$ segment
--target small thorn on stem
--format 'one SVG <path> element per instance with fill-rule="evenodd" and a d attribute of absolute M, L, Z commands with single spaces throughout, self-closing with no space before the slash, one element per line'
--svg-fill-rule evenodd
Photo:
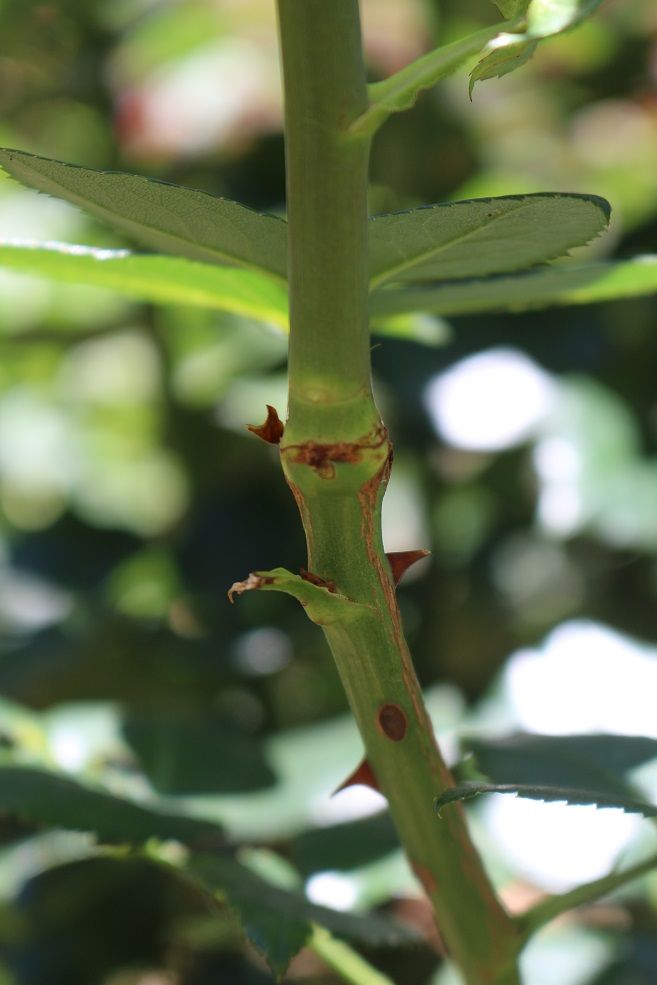
<path fill-rule="evenodd" d="M 246 425 L 248 430 L 265 441 L 272 444 L 279 444 L 284 432 L 284 426 L 279 417 L 275 408 L 270 405 L 266 405 L 267 409 L 267 417 L 265 421 L 262 425 Z"/>
<path fill-rule="evenodd" d="M 431 552 L 425 549 L 417 549 L 413 550 L 387 553 L 386 556 L 390 565 L 395 583 L 398 584 L 405 571 L 416 562 L 428 556 Z"/>
<path fill-rule="evenodd" d="M 380 792 L 379 785 L 372 769 L 367 759 L 363 760 L 344 782 L 333 791 L 333 796 L 342 791 L 352 786 L 363 785 L 369 787 L 377 792 Z"/>

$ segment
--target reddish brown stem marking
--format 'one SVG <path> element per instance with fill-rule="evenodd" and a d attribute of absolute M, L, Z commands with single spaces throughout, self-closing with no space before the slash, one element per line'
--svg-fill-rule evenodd
<path fill-rule="evenodd" d="M 398 742 L 403 740 L 406 734 L 407 728 L 407 721 L 405 713 L 399 706 L 392 704 L 385 704 L 379 710 L 377 716 L 377 722 L 380 730 L 386 737 L 392 741 Z"/>

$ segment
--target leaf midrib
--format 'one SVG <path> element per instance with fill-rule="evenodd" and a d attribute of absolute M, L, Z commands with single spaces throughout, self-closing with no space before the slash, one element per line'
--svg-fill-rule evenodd
<path fill-rule="evenodd" d="M 404 261 L 379 273 L 370 279 L 370 286 L 372 290 L 376 289 L 384 282 L 396 274 L 438 255 L 447 248 L 464 241 L 499 221 L 508 217 L 526 206 L 526 200 L 498 215 L 489 217 L 477 227 L 443 242 L 439 246 L 423 251 Z M 428 207 L 433 209 L 449 208 L 449 204 Z M 526 269 L 521 264 L 515 269 Z M 457 207 L 459 203 L 452 203 L 453 207 Z M 556 257 L 548 257 L 544 260 L 554 259 Z M 372 221 L 376 221 L 376 217 L 372 217 Z M 570 244 L 574 246 L 583 244 Z M 514 272 L 510 270 L 505 273 Z"/>
<path fill-rule="evenodd" d="M 279 283 L 287 286 L 287 279 L 275 270 L 232 255 L 216 247 L 209 247 L 180 235 L 164 231 L 160 228 L 147 222 L 136 222 L 127 217 L 121 216 L 121 222 L 134 229 L 145 228 L 175 243 L 182 243 L 210 255 L 216 255 L 228 263 L 257 272 L 262 272 Z M 111 210 L 91 199 L 86 199 L 54 179 L 35 170 L 34 172 L 43 183 L 53 189 L 52 194 L 59 198 L 71 202 L 83 211 L 89 212 L 86 202 L 93 201 L 93 206 L 106 220 L 113 227 L 117 227 L 116 215 Z M 17 162 L 28 170 L 33 170 L 20 158 Z M 261 216 L 266 220 L 282 221 L 273 216 Z M 8 153 L 9 160 L 13 163 L 18 160 Z M 120 176 L 125 172 L 103 172 Z M 183 192 L 187 190 L 178 185 L 171 187 L 182 188 Z M 207 197 L 214 200 L 216 196 L 208 195 Z M 199 190 L 189 189 L 190 193 Z M 144 177 L 145 182 L 151 180 Z M 66 165 L 71 168 L 76 165 Z M 208 194 L 199 191 L 198 194 Z M 61 194 L 62 189 L 66 194 Z M 166 186 L 165 182 L 160 183 Z"/>

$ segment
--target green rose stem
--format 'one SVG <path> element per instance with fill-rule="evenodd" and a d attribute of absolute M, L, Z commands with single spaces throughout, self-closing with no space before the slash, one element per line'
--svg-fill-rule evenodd
<path fill-rule="evenodd" d="M 470 985 L 519 983 L 516 960 L 520 940 L 517 928 L 497 898 L 469 836 L 461 810 L 448 811 L 440 821 L 431 807 L 434 797 L 453 782 L 437 746 L 401 626 L 392 573 L 382 543 L 380 512 L 393 452 L 371 392 L 366 220 L 369 136 L 349 134 L 349 126 L 368 108 L 357 0 L 277 0 L 285 90 L 291 328 L 289 356 L 289 415 L 280 447 L 283 470 L 300 509 L 307 540 L 310 573 L 339 594 L 364 605 L 358 618 L 329 620 L 323 626 L 365 746 L 368 765 L 387 801 L 406 853 L 431 902 L 446 949 Z"/>

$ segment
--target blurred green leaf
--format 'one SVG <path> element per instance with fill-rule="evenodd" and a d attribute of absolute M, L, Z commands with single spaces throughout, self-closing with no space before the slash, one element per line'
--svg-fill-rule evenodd
<path fill-rule="evenodd" d="M 191 305 L 225 311 L 258 319 L 272 324 L 286 332 L 288 325 L 286 290 L 270 278 L 256 272 L 195 262 L 176 257 L 133 254 L 124 250 L 111 250 L 61 243 L 36 244 L 20 242 L 0 241 L 0 266 L 49 279 L 107 288 L 136 299 L 158 304 Z"/>
<path fill-rule="evenodd" d="M 593 806 L 600 809 L 608 808 L 619 809 L 627 813 L 637 813 L 647 817 L 657 817 L 657 806 L 626 795 L 608 795 L 603 791 L 587 788 L 578 788 L 560 785 L 522 784 L 503 784 L 469 781 L 447 789 L 435 799 L 434 806 L 438 816 L 447 805 L 461 801 L 473 799 L 483 794 L 511 794 L 515 796 L 546 802 L 564 803 L 571 806 Z"/>
<path fill-rule="evenodd" d="M 214 263 L 229 263 L 267 272 L 280 280 L 285 277 L 287 241 L 286 222 L 273 216 L 259 214 L 237 203 L 199 191 L 127 173 L 93 170 L 11 149 L 0 149 L 0 165 L 10 176 L 39 191 L 62 198 L 95 216 L 127 236 L 159 251 Z"/>
<path fill-rule="evenodd" d="M 512 72 L 527 62 L 534 55 L 538 41 L 510 34 L 498 36 L 494 46 L 490 45 L 490 53 L 480 61 L 470 75 L 469 92 L 471 97 L 475 84 L 479 81 L 501 77 Z"/>
<path fill-rule="evenodd" d="M 591 734 L 560 736 L 520 733 L 499 739 L 466 738 L 462 744 L 464 751 L 473 754 L 477 769 L 494 783 L 554 785 L 577 789 L 591 787 L 611 797 L 628 792 L 627 773 L 649 760 L 657 758 L 657 740 L 648 737 L 607 734 Z"/>
<path fill-rule="evenodd" d="M 165 795 L 182 795 L 253 791 L 275 785 L 276 777 L 266 760 L 259 744 L 255 739 L 222 722 L 199 719 L 188 721 L 177 721 L 170 716 L 132 715 L 123 724 L 123 735 L 138 757 L 140 765 L 158 791 Z"/>
<path fill-rule="evenodd" d="M 277 932 L 275 920 L 284 925 L 288 923 L 317 923 L 337 935 L 372 947 L 395 946 L 417 942 L 418 936 L 413 930 L 379 914 L 365 914 L 333 910 L 313 903 L 301 893 L 273 885 L 233 857 L 223 854 L 193 853 L 189 863 L 189 870 L 210 889 L 224 891 L 234 906 L 244 914 L 245 928 L 248 934 L 249 914 L 259 927 L 259 934 Z M 268 914 L 265 928 L 259 920 L 262 909 Z"/>
<path fill-rule="evenodd" d="M 142 843 L 152 838 L 177 840 L 187 844 L 204 840 L 223 841 L 222 830 L 217 824 L 187 816 L 163 813 L 156 807 L 144 806 L 101 790 L 84 785 L 67 776 L 33 768 L 0 764 L 0 809 L 36 824 L 94 833 L 101 841 L 125 843 Z"/>
<path fill-rule="evenodd" d="M 493 1 L 505 18 L 509 18 L 521 16 L 526 12 L 530 0 L 493 0 Z"/>
<path fill-rule="evenodd" d="M 445 280 L 478 277 L 521 269 L 565 255 L 571 248 L 584 245 L 607 227 L 610 211 L 609 203 L 596 196 L 545 193 L 469 200 L 423 207 L 409 211 L 375 216 L 370 221 L 370 273 L 372 286 L 376 287 L 387 280 Z"/>
<path fill-rule="evenodd" d="M 585 264 L 565 264 L 514 275 L 445 283 L 428 286 L 403 288 L 388 288 L 375 292 L 370 299 L 370 309 L 373 315 L 408 313 L 414 311 L 429 311 L 443 316 L 473 314 L 489 311 L 518 311 L 562 305 L 590 304 L 657 293 L 657 256 L 640 256 L 630 260 Z"/>
<path fill-rule="evenodd" d="M 575 26 L 592 13 L 600 6 L 603 0 L 531 0 L 527 12 L 528 34 L 533 37 L 544 38 L 559 33 Z"/>

